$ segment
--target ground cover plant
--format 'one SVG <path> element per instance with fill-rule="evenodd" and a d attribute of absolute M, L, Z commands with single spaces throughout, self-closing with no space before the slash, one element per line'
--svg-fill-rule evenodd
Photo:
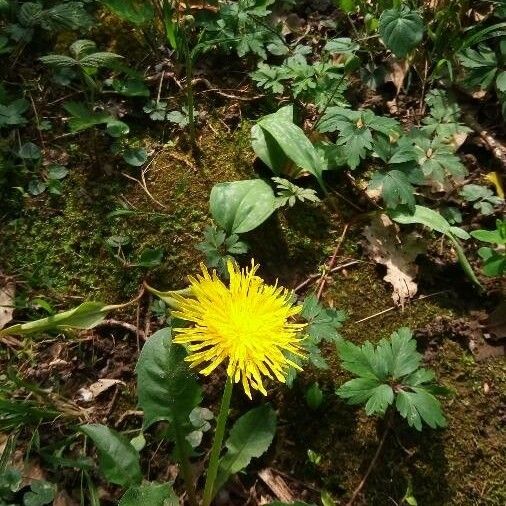
<path fill-rule="evenodd" d="M 0 0 L 0 220 L 0 505 L 278 505 L 504 505 L 505 497 L 506 410 L 506 243 L 505 200 L 506 9 L 502 1 L 434 0 L 81 0 Z"/>

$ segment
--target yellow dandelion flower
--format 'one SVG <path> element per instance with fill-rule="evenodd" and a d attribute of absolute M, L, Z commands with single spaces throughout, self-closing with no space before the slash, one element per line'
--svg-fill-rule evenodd
<path fill-rule="evenodd" d="M 261 378 L 265 377 L 285 383 L 288 367 L 292 366 L 300 370 L 299 366 L 286 356 L 291 353 L 302 357 L 301 340 L 297 335 L 305 325 L 289 322 L 290 318 L 299 313 L 301 308 L 292 304 L 291 292 L 282 287 L 267 285 L 256 273 L 259 266 L 253 263 L 250 269 L 240 269 L 232 262 L 228 262 L 230 280 L 228 287 L 214 273 L 210 274 L 202 265 L 203 274 L 196 277 L 189 277 L 193 298 L 186 298 L 177 294 L 178 310 L 173 315 L 194 323 L 193 327 L 175 329 L 177 334 L 173 342 L 186 345 L 190 354 L 185 358 L 194 367 L 201 367 L 200 373 L 208 375 L 222 363 L 227 363 L 227 374 L 236 383 L 241 382 L 246 393 L 251 399 L 251 387 L 267 395 Z"/>

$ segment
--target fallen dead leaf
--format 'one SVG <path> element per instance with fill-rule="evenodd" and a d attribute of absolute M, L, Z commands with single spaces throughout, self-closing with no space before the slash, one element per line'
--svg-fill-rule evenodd
<path fill-rule="evenodd" d="M 88 387 L 82 387 L 78 392 L 79 396 L 79 400 L 86 402 L 90 402 L 109 389 L 113 386 L 119 384 L 126 385 L 122 380 L 114 379 L 102 378 Z"/>
<path fill-rule="evenodd" d="M 405 302 L 414 296 L 417 292 L 418 287 L 415 279 L 419 268 L 414 262 L 417 256 L 425 249 L 419 236 L 413 233 L 404 237 L 402 244 L 399 239 L 396 226 L 385 213 L 373 218 L 370 226 L 365 227 L 364 234 L 366 238 L 365 249 L 367 254 L 376 262 L 383 265 L 387 268 L 387 272 L 383 279 L 393 286 L 393 292 L 392 297 L 396 305 L 403 306 Z"/>
<path fill-rule="evenodd" d="M 12 319 L 14 310 L 15 283 L 11 281 L 0 273 L 0 329 L 5 327 Z"/>
<path fill-rule="evenodd" d="M 396 90 L 396 95 L 398 95 L 402 89 L 405 78 L 410 68 L 410 66 L 407 60 L 391 59 L 388 62 L 388 71 L 385 77 L 385 82 L 392 82 Z"/>

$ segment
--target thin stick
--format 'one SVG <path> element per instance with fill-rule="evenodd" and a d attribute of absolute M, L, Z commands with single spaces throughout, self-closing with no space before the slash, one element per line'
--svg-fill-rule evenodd
<path fill-rule="evenodd" d="M 390 429 L 392 420 L 392 411 L 390 411 L 390 414 L 387 420 L 387 424 L 373 458 L 371 461 L 365 474 L 361 481 L 354 491 L 352 497 L 345 506 L 352 506 L 355 501 L 360 493 L 365 484 L 377 461 L 386 440 L 387 435 Z"/>
<path fill-rule="evenodd" d="M 379 312 L 354 322 L 356 324 L 366 321 L 394 310 L 398 308 L 400 306 L 392 306 L 380 312 Z M 408 301 L 408 304 L 414 302 L 422 300 L 441 294 L 449 292 L 451 290 L 442 290 L 444 291 L 439 291 L 431 294 L 423 295 L 414 300 L 410 301 Z"/>
<path fill-rule="evenodd" d="M 305 280 L 295 287 L 294 289 L 295 293 L 313 282 L 318 278 L 320 278 L 320 274 L 312 274 Z M 334 273 L 353 265 L 364 262 L 361 260 L 354 260 L 347 263 L 339 265 L 331 269 L 328 274 Z"/>
<path fill-rule="evenodd" d="M 322 275 L 320 280 L 319 285 L 317 292 L 317 300 L 320 300 L 322 294 L 326 283 L 328 273 L 334 266 L 337 254 L 343 242 L 347 232 L 349 225 L 350 224 L 346 224 L 344 228 L 340 238 L 338 242 L 331 258 L 327 265 L 325 270 Z"/>
<path fill-rule="evenodd" d="M 137 183 L 144 191 L 150 198 L 151 200 L 164 209 L 167 209 L 166 206 L 161 203 L 156 199 L 154 198 L 147 188 L 147 186 L 143 185 L 143 183 L 137 179 L 127 174 L 123 173 L 122 174 L 123 176 Z"/>
<path fill-rule="evenodd" d="M 40 123 L 38 113 L 32 96 L 30 92 L 28 95 L 31 103 L 34 114 L 35 119 L 36 121 L 37 129 L 40 141 L 43 149 L 45 149 L 45 145 L 41 129 L 40 128 Z"/>

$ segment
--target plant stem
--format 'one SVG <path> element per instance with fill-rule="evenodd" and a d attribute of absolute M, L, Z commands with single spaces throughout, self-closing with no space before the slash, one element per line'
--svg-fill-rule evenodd
<path fill-rule="evenodd" d="M 185 33 L 184 37 L 185 41 L 184 43 L 185 59 L 186 68 L 187 90 L 187 101 L 188 117 L 189 125 L 190 141 L 192 149 L 194 149 L 196 144 L 195 128 L 194 109 L 193 78 L 193 54 L 189 51 L 188 41 Z"/>
<path fill-rule="evenodd" d="M 364 476 L 359 484 L 354 491 L 352 497 L 345 506 L 352 506 L 360 493 L 365 484 L 377 461 L 383 447 L 392 424 L 393 418 L 393 411 L 389 410 L 386 421 L 386 426 L 380 441 L 373 458 L 370 463 Z"/>
<path fill-rule="evenodd" d="M 228 416 L 233 386 L 232 378 L 227 378 L 224 390 L 216 427 L 215 435 L 211 451 L 205 486 L 202 506 L 209 506 L 214 496 L 214 486 L 218 470 L 219 457 L 222 447 L 226 423 Z"/>
<path fill-rule="evenodd" d="M 174 425 L 176 452 L 181 469 L 189 502 L 191 506 L 198 506 L 195 488 L 195 481 L 187 450 L 187 445 L 184 438 L 179 421 L 176 420 Z"/>

